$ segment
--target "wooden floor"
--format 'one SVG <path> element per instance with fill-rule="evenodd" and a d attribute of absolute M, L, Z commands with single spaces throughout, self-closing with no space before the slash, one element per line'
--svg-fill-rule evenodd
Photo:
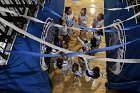
<path fill-rule="evenodd" d="M 93 82 L 94 83 L 89 83 L 89 79 L 88 77 L 82 78 L 80 79 L 80 83 L 77 85 L 73 85 L 73 76 L 66 76 L 65 79 L 62 75 L 61 70 L 56 70 L 52 69 L 51 71 L 51 75 L 50 75 L 53 85 L 53 93 L 111 93 L 110 91 L 106 90 L 105 83 L 107 80 L 106 81 L 106 76 L 98 79 Z M 75 2 L 72 0 L 65 0 L 65 6 L 69 6 L 72 7 L 75 16 L 77 19 L 81 8 L 87 8 L 88 12 L 89 20 L 88 25 L 90 28 L 93 19 L 98 13 L 102 13 L 104 12 L 103 7 L 104 9 L 104 0 L 80 0 L 76 2 Z M 99 66 L 101 68 L 101 72 L 106 72 L 106 63 L 104 62 L 96 61 L 92 60 L 90 63 L 90 66 Z M 81 45 L 74 36 L 73 39 L 71 41 L 69 46 L 75 51 L 79 51 L 79 49 L 81 46 Z M 102 57 L 106 57 L 105 52 L 100 52 L 102 53 L 97 53 L 96 56 Z M 105 47 L 105 37 L 103 37 L 103 40 L 100 46 L 101 47 Z M 96 5 L 94 6 L 99 8 L 90 8 L 91 5 Z M 91 36 L 91 33 L 87 33 L 87 35 L 90 39 Z M 76 35 L 79 35 L 79 31 L 75 31 Z M 75 58 L 75 61 L 77 61 L 77 58 Z M 92 15 L 91 13 L 92 11 Z"/>

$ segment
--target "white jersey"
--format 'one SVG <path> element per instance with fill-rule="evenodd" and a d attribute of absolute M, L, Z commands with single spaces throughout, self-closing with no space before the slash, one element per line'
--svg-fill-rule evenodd
<path fill-rule="evenodd" d="M 80 71 L 76 71 L 74 74 L 77 76 L 82 77 L 83 75 Z"/>
<path fill-rule="evenodd" d="M 89 51 L 91 49 L 91 45 L 89 40 L 88 42 L 84 44 L 87 46 L 87 47 Z"/>
<path fill-rule="evenodd" d="M 91 48 L 90 49 L 91 45 L 89 40 L 87 43 L 83 43 L 85 42 L 78 37 L 79 38 L 77 38 L 79 42 L 80 40 L 80 42 L 86 49 L 90 50 Z"/>
<path fill-rule="evenodd" d="M 97 18 L 97 17 L 93 19 L 93 21 L 95 25 L 96 28 L 99 28 L 103 26 L 104 24 L 104 20 L 98 21 Z"/>
<path fill-rule="evenodd" d="M 95 32 L 94 37 L 95 37 L 97 41 L 96 40 L 96 45 L 99 46 L 102 41 L 102 35 L 97 35 Z"/>
<path fill-rule="evenodd" d="M 57 61 L 56 61 L 58 57 L 53 57 L 52 60 L 53 58 L 54 68 L 55 70 L 57 67 Z M 56 50 L 57 49 L 52 49 L 51 55 L 52 54 L 59 54 L 61 52 Z"/>
<path fill-rule="evenodd" d="M 67 19 L 65 20 L 69 19 L 67 20 L 73 21 L 74 17 L 73 11 L 72 14 L 68 15 L 66 14 L 65 18 Z M 69 24 L 70 23 L 66 21 L 66 23 L 68 27 L 72 26 L 73 25 Z"/>
<path fill-rule="evenodd" d="M 62 71 L 68 71 L 68 64 L 69 66 L 68 61 L 64 60 L 62 66 Z"/>
<path fill-rule="evenodd" d="M 69 60 L 64 60 L 62 66 L 62 73 L 65 74 L 68 72 L 71 72 L 72 70 L 72 58 L 67 59 Z"/>
<path fill-rule="evenodd" d="M 66 19 L 71 20 L 72 21 L 74 17 L 73 11 L 72 14 L 68 15 L 66 13 Z"/>
<path fill-rule="evenodd" d="M 98 22 L 96 27 L 99 28 L 103 26 L 104 24 L 104 20 L 102 20 Z"/>
<path fill-rule="evenodd" d="M 87 15 L 83 16 L 80 15 L 78 18 L 82 21 L 78 24 L 82 26 L 87 26 L 88 16 Z"/>

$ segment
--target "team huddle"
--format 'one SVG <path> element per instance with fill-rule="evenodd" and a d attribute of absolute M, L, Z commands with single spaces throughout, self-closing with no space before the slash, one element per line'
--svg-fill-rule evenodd
<path fill-rule="evenodd" d="M 54 41 L 54 45 L 58 46 L 59 47 L 73 51 L 73 48 L 69 47 L 69 43 L 73 36 L 75 36 L 77 39 L 82 45 L 83 46 L 79 49 L 83 52 L 86 52 L 90 50 L 98 49 L 102 40 L 103 32 L 104 31 L 100 30 L 96 32 L 93 31 L 91 39 L 87 39 L 87 34 L 86 36 L 87 31 L 85 29 L 81 29 L 80 31 L 80 35 L 79 36 L 77 35 L 76 34 L 73 29 L 70 28 L 74 26 L 68 21 L 72 21 L 76 23 L 82 27 L 88 27 L 88 19 L 87 10 L 86 8 L 82 8 L 80 12 L 80 14 L 76 20 L 76 17 L 74 15 L 71 7 L 65 7 L 65 14 L 63 18 L 59 19 L 59 23 L 64 27 L 59 28 L 59 31 L 57 35 L 55 36 Z M 104 75 L 100 72 L 100 68 L 96 66 L 92 68 L 90 68 L 89 64 L 89 60 L 85 58 L 79 57 L 78 58 L 78 62 L 75 62 L 74 57 L 60 56 L 62 57 L 45 58 L 45 64 L 47 65 L 47 69 L 49 72 L 50 66 L 50 61 L 52 60 L 54 65 L 54 69 L 62 69 L 62 73 L 64 77 L 65 76 L 69 75 L 74 74 L 75 77 L 73 81 L 74 83 L 77 82 L 79 77 L 83 77 L 87 76 L 91 78 L 91 80 L 97 79 L 98 78 Z M 98 16 L 93 19 L 93 23 L 91 24 L 93 28 L 101 28 L 104 24 L 104 16 L 101 12 Z M 49 47 L 47 47 L 46 50 L 46 54 L 64 54 L 64 53 L 55 49 L 53 49 Z M 95 53 L 88 53 L 88 55 L 95 55 Z"/>

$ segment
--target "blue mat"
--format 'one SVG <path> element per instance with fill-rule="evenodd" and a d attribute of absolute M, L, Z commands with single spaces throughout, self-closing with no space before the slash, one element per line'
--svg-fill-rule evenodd
<path fill-rule="evenodd" d="M 47 72 L 43 72 L 40 65 L 40 59 L 39 57 L 35 57 L 23 55 L 11 54 L 9 61 L 7 66 L 4 66 L 0 67 L 0 90 L 1 92 L 4 91 L 7 93 L 46 93 L 51 93 L 52 91 L 52 87 L 51 82 L 49 76 Z M 16 40 L 13 47 L 13 50 L 26 51 L 36 52 L 40 53 L 40 43 L 37 42 L 29 38 L 28 37 L 24 38 L 20 36 L 17 36 Z M 56 4 L 56 0 L 51 0 L 49 4 L 47 1 L 49 0 L 46 0 L 46 2 L 45 6 L 46 6 L 56 11 L 61 15 L 63 14 L 64 6 L 64 0 L 58 0 Z M 43 24 L 36 23 L 31 21 L 29 24 L 28 29 L 27 31 L 37 37 L 41 38 L 41 34 L 43 30 Z M 41 10 L 43 9 L 39 9 L 37 18 L 43 21 L 47 21 L 45 20 L 49 17 L 53 18 L 56 23 L 58 22 L 58 18 L 56 16 L 52 15 L 49 13 L 48 12 L 44 13 L 45 12 Z"/>
<path fill-rule="evenodd" d="M 107 77 L 108 81 L 106 84 L 107 87 L 111 89 L 124 90 L 131 90 L 135 92 L 140 92 L 140 68 L 140 64 L 120 64 L 120 65 L 122 68 L 122 70 L 118 73 L 117 74 L 113 72 L 118 67 L 114 65 L 117 63 L 109 63 L 108 61 L 107 66 L 107 70 L 106 68 L 107 73 Z M 140 41 L 138 41 L 126 46 L 126 47 L 122 54 L 118 51 L 122 49 L 121 48 L 113 50 L 107 52 L 107 57 L 114 58 L 118 58 L 118 56 L 123 56 L 123 58 L 130 59 L 140 59 L 140 48 L 139 50 L 140 45 Z M 125 10 L 115 11 L 111 11 L 105 10 L 105 26 L 106 26 L 113 23 L 115 19 L 116 20 L 118 19 L 122 20 L 125 20 L 130 17 L 134 15 L 134 10 L 132 9 L 129 10 L 131 11 Z M 127 6 L 127 4 L 126 0 L 105 0 L 105 8 L 119 8 L 117 7 L 123 8 Z M 125 32 L 127 33 L 123 33 L 126 37 L 126 42 L 128 42 L 135 39 L 140 37 L 140 28 L 137 28 L 130 31 Z M 118 39 L 118 33 L 107 33 L 106 36 L 106 42 L 108 47 L 110 43 L 110 40 L 112 40 L 113 44 L 119 44 L 120 42 Z M 124 27 L 128 27 L 136 23 L 135 20 L 135 19 L 123 23 Z M 123 47 L 122 47 L 123 50 L 125 48 Z M 112 29 L 114 28 L 109 28 Z M 139 22 L 138 24 L 140 24 Z"/>

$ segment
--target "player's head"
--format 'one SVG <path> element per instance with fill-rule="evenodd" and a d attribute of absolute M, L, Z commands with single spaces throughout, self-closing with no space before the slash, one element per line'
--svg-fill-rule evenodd
<path fill-rule="evenodd" d="M 72 8 L 70 7 L 65 7 L 65 14 L 69 15 L 72 14 Z"/>
<path fill-rule="evenodd" d="M 97 20 L 100 21 L 104 19 L 104 14 L 103 13 L 99 13 L 97 17 Z"/>
<path fill-rule="evenodd" d="M 48 46 L 46 49 L 46 52 L 44 53 L 49 54 L 52 50 L 52 48 Z"/>
<path fill-rule="evenodd" d="M 62 18 L 60 19 L 59 20 L 59 24 L 65 26 L 65 22 Z"/>
<path fill-rule="evenodd" d="M 63 59 L 64 58 L 58 58 L 57 61 L 57 67 L 60 69 L 62 69 Z"/>
<path fill-rule="evenodd" d="M 99 67 L 95 67 L 92 69 L 94 74 L 93 73 L 93 78 L 96 79 L 100 76 L 100 68 Z"/>
<path fill-rule="evenodd" d="M 78 71 L 79 67 L 80 66 L 76 63 L 75 62 L 72 66 L 72 71 L 74 72 Z"/>
<path fill-rule="evenodd" d="M 80 12 L 81 16 L 85 16 L 87 11 L 87 9 L 86 8 L 82 8 Z"/>
<path fill-rule="evenodd" d="M 90 42 L 91 46 L 92 47 L 96 47 L 96 45 L 97 39 L 94 37 L 92 37 Z"/>

